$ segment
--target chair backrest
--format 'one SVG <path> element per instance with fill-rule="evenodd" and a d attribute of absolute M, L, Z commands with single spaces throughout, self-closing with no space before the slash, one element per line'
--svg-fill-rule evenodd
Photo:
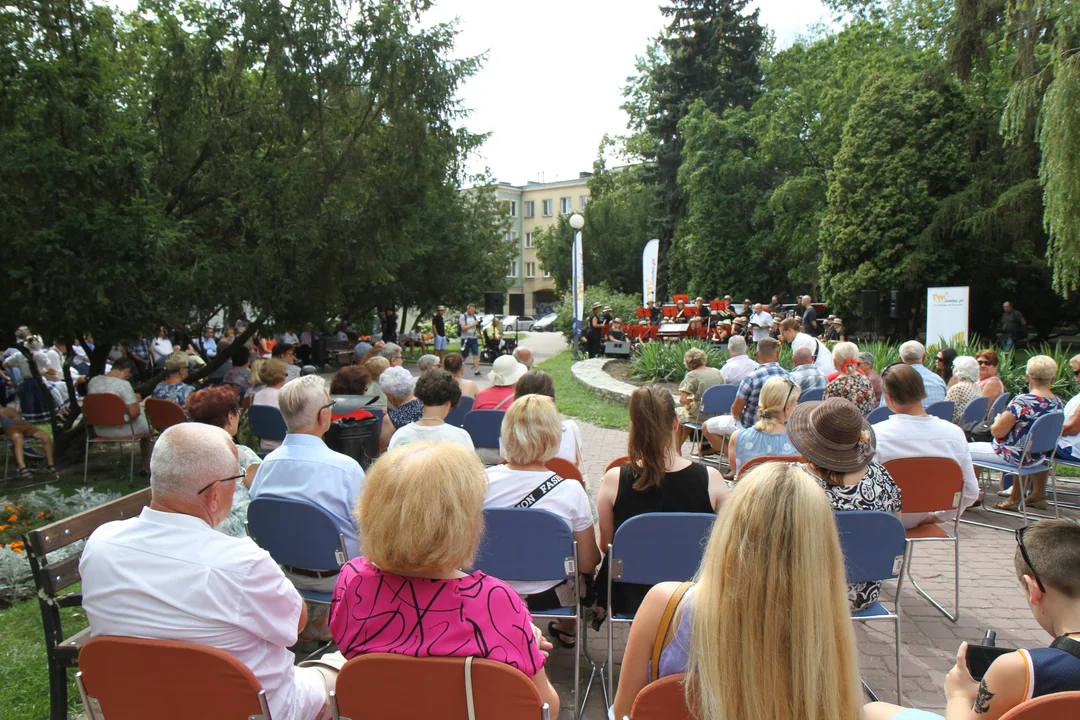
<path fill-rule="evenodd" d="M 629 457 L 625 455 L 616 458 L 608 463 L 605 469 L 605 473 L 610 470 L 617 467 L 621 467 L 624 465 L 629 464 Z"/>
<path fill-rule="evenodd" d="M 1004 392 L 996 397 L 989 409 L 986 417 L 992 421 L 994 417 L 1004 411 L 1012 396 L 1009 392 Z"/>
<path fill-rule="evenodd" d="M 498 449 L 503 419 L 506 411 L 500 410 L 472 410 L 466 414 L 462 428 L 470 434 L 475 447 L 479 448 Z"/>
<path fill-rule="evenodd" d="M 248 508 L 247 528 L 249 536 L 279 564 L 317 571 L 337 571 L 348 559 L 347 553 L 342 536 L 332 517 L 323 508 L 307 502 L 273 497 L 261 496 L 252 500 Z"/>
<path fill-rule="evenodd" d="M 1059 411 L 1044 414 L 1035 420 L 1028 434 L 1026 454 L 1045 453 L 1052 453 L 1055 449 L 1064 425 L 1064 413 Z"/>
<path fill-rule="evenodd" d="M 738 385 L 718 384 L 707 388 L 703 394 L 701 412 L 710 415 L 719 415 L 729 413 L 732 405 L 737 397 Z"/>
<path fill-rule="evenodd" d="M 1000 720 L 1074 720 L 1080 716 L 1080 692 L 1073 691 L 1046 695 L 1028 701 L 1016 706 L 1001 716 Z"/>
<path fill-rule="evenodd" d="M 683 683 L 685 674 L 678 674 L 665 677 L 646 685 L 635 697 L 630 716 L 631 720 L 694 720 L 694 715 L 686 705 Z"/>
<path fill-rule="evenodd" d="M 127 413 L 127 405 L 120 396 L 112 393 L 90 393 L 82 401 L 82 412 L 88 424 L 92 426 L 107 426 L 126 425 L 130 422 Z"/>
<path fill-rule="evenodd" d="M 549 460 L 545 463 L 545 467 L 550 471 L 557 474 L 565 479 L 572 480 L 576 480 L 584 485 L 584 477 L 580 469 L 573 463 L 564 458 L 554 457 Z"/>
<path fill-rule="evenodd" d="M 80 689 L 90 701 L 95 716 L 113 720 L 141 720 L 149 715 L 162 720 L 224 720 L 269 718 L 262 686 L 249 668 L 226 651 L 205 645 L 172 641 L 100 636 L 88 641 L 79 654 Z"/>
<path fill-rule="evenodd" d="M 264 440 L 283 441 L 287 433 L 287 428 L 281 412 L 276 406 L 253 404 L 248 408 L 247 415 L 250 427 L 255 436 Z"/>
<path fill-rule="evenodd" d="M 879 581 L 898 577 L 902 568 L 906 544 L 906 533 L 902 522 L 893 514 L 880 511 L 859 510 L 855 511 L 838 511 L 834 513 L 845 558 L 848 583 Z"/>
<path fill-rule="evenodd" d="M 574 559 L 574 541 L 572 531 L 564 519 L 546 510 L 535 508 L 488 508 L 484 510 L 486 526 L 473 566 L 494 577 L 507 581 L 561 581 L 574 574 L 567 571 L 567 561 Z"/>
<path fill-rule="evenodd" d="M 951 423 L 953 419 L 955 406 L 953 401 L 944 400 L 933 403 L 926 407 L 927 414 L 941 419 Z"/>
<path fill-rule="evenodd" d="M 823 400 L 824 394 L 824 388 L 813 388 L 802 393 L 799 398 L 799 403 L 814 401 L 819 401 Z"/>
<path fill-rule="evenodd" d="M 961 422 L 964 424 L 983 420 L 987 413 L 989 406 L 989 398 L 985 396 L 980 396 L 967 403 L 964 408 Z"/>
<path fill-rule="evenodd" d="M 254 394 L 243 389 L 236 385 L 242 392 L 246 392 L 243 397 L 241 404 L 241 409 L 246 413 L 252 405 L 254 397 Z"/>
<path fill-rule="evenodd" d="M 462 396 L 459 401 L 457 407 L 453 408 L 444 420 L 446 424 L 461 428 L 464 426 L 465 416 L 472 411 L 474 403 L 474 397 Z"/>
<path fill-rule="evenodd" d="M 630 518 L 618 528 L 612 541 L 611 577 L 613 581 L 654 585 L 661 582 L 674 581 L 688 581 L 695 575 L 716 516 L 711 513 L 679 513 L 647 513 Z"/>
<path fill-rule="evenodd" d="M 925 457 L 914 457 L 889 461 L 883 465 L 901 490 L 903 513 L 918 513 L 957 509 L 961 501 L 963 482 L 963 473 L 959 463 L 949 458 Z"/>
<path fill-rule="evenodd" d="M 883 421 L 891 417 L 894 413 L 891 409 L 885 406 L 880 406 L 873 409 L 867 417 L 869 424 L 873 425 Z"/>
<path fill-rule="evenodd" d="M 781 462 L 786 463 L 797 462 L 801 463 L 806 461 L 804 457 L 798 455 L 790 456 L 766 455 L 753 458 L 749 460 L 740 467 L 737 472 L 736 481 L 738 481 L 756 467 L 763 464 L 771 462 Z"/>
<path fill-rule="evenodd" d="M 334 697 L 339 717 L 353 718 L 393 718 L 397 720 L 429 720 L 437 716 L 441 720 L 468 720 L 465 686 L 465 658 L 435 657 L 416 657 L 386 653 L 373 653 L 356 657 L 345 664 L 338 675 Z M 543 704 L 535 685 L 522 671 L 500 662 L 475 657 L 471 665 L 475 720 L 541 720 Z"/>
<path fill-rule="evenodd" d="M 149 398 L 145 401 L 144 409 L 151 426 L 160 432 L 174 425 L 181 424 L 187 421 L 187 417 L 183 407 L 172 401 L 156 398 Z"/>

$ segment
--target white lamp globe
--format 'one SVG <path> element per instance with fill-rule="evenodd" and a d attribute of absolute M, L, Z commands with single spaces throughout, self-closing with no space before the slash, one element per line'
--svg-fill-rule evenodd
<path fill-rule="evenodd" d="M 582 215 L 575 213 L 570 217 L 569 222 L 570 226 L 575 230 L 581 230 L 584 225 L 584 219 Z"/>

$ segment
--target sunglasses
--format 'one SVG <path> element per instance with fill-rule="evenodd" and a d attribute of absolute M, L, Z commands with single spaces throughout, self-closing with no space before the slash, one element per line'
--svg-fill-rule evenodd
<path fill-rule="evenodd" d="M 978 365 L 983 366 L 989 366 L 992 364 L 988 361 L 984 360 L 981 360 L 977 361 Z"/>
<path fill-rule="evenodd" d="M 1017 543 L 1024 561 L 1031 570 L 1038 587 L 1045 594 L 1046 590 L 1036 570 L 1025 545 L 1024 540 L 1024 533 L 1028 530 L 1030 526 L 1026 526 L 1017 529 L 1015 533 Z"/>
<path fill-rule="evenodd" d="M 197 493 L 197 495 L 201 495 L 211 487 L 218 483 L 225 482 L 234 481 L 238 481 L 246 477 L 246 473 L 235 476 L 214 481 L 201 489 Z"/>

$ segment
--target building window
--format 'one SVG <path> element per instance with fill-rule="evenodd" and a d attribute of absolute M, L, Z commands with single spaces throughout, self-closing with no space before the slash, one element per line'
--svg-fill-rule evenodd
<path fill-rule="evenodd" d="M 526 201 L 523 203 L 524 217 L 526 218 L 530 218 L 534 217 L 535 201 Z"/>
<path fill-rule="evenodd" d="M 533 234 L 532 232 L 525 232 L 525 248 L 534 248 Z"/>
<path fill-rule="evenodd" d="M 525 262 L 525 278 L 535 278 L 535 270 L 536 264 L 533 262 Z"/>
<path fill-rule="evenodd" d="M 543 268 L 542 274 L 544 278 L 551 278 L 551 273 L 545 268 Z"/>
<path fill-rule="evenodd" d="M 560 200 L 560 214 L 568 214 L 572 212 L 572 197 L 561 197 Z"/>
<path fill-rule="evenodd" d="M 505 234 L 505 238 L 507 242 L 514 243 L 517 241 L 518 236 L 516 231 L 510 231 Z"/>
<path fill-rule="evenodd" d="M 511 217 L 517 217 L 517 201 L 508 201 L 508 215 Z"/>
<path fill-rule="evenodd" d="M 542 215 L 545 217 L 551 217 L 553 214 L 553 200 L 542 200 Z"/>
<path fill-rule="evenodd" d="M 512 260 L 509 267 L 509 271 L 507 277 L 517 278 L 518 274 L 518 265 L 517 260 Z"/>
<path fill-rule="evenodd" d="M 585 195 L 581 195 L 579 198 L 579 210 L 584 211 L 589 200 L 589 196 Z"/>

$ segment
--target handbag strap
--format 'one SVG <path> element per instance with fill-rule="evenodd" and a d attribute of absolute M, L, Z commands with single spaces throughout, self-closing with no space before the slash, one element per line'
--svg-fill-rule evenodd
<path fill-rule="evenodd" d="M 654 642 L 650 670 L 650 683 L 658 679 L 658 668 L 664 640 L 672 623 L 676 610 L 682 598 L 693 583 L 684 581 L 677 587 L 668 601 L 661 619 Z"/>
<path fill-rule="evenodd" d="M 512 393 L 498 403 L 493 409 L 496 410 L 502 410 L 506 406 L 508 402 L 511 403 L 515 400 L 515 395 L 516 394 Z"/>
<path fill-rule="evenodd" d="M 474 703 L 472 679 L 472 666 L 473 656 L 468 656 L 465 660 L 464 668 L 465 674 L 465 686 L 467 710 L 469 720 L 476 720 Z"/>

